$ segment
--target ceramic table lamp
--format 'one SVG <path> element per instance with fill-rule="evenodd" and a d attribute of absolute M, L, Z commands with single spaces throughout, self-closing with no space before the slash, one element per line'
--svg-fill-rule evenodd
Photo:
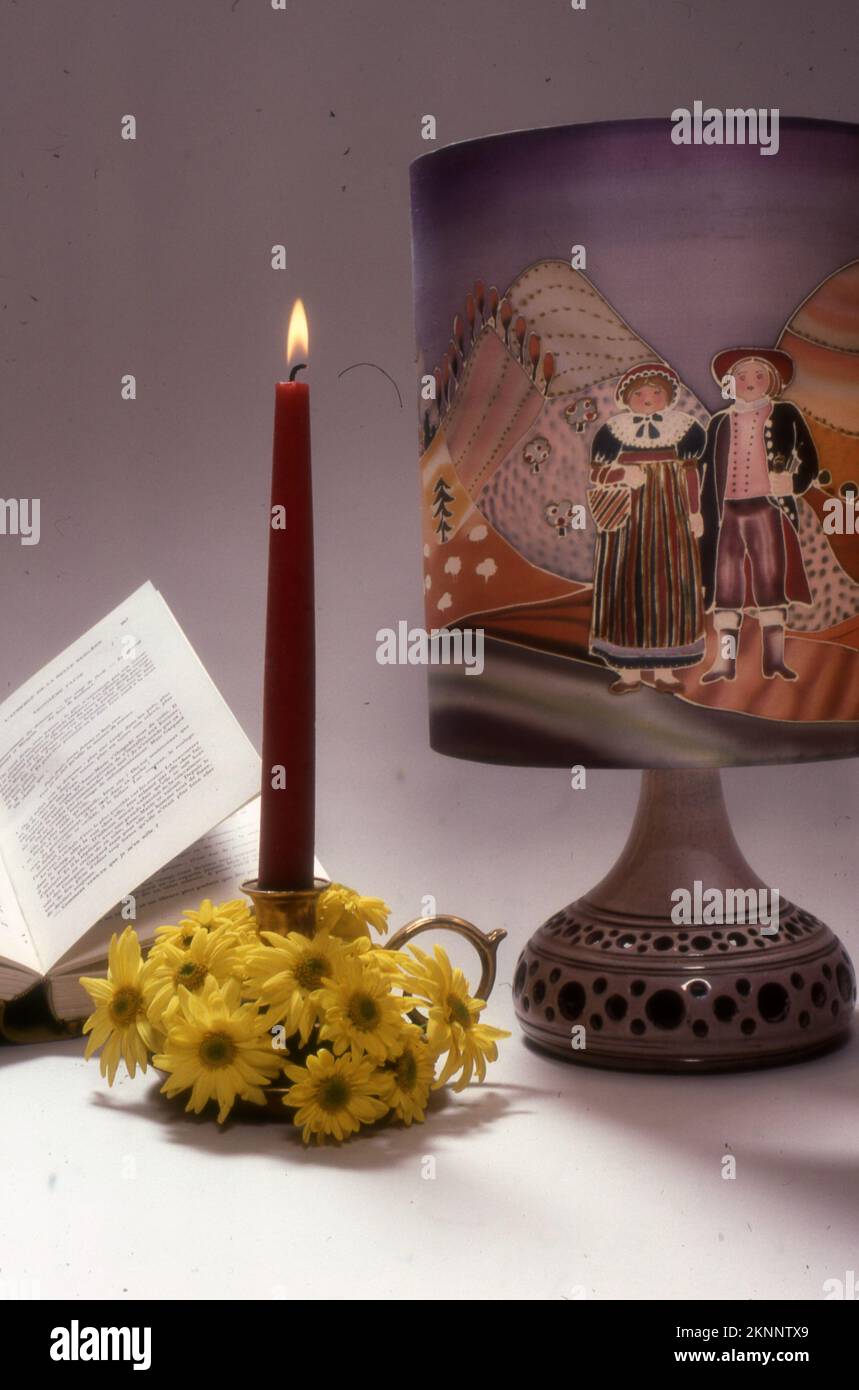
<path fill-rule="evenodd" d="M 521 1027 L 535 1045 L 573 1061 L 626 1068 L 718 1070 L 775 1063 L 825 1050 L 845 1035 L 855 1005 L 855 975 L 848 955 L 829 927 L 764 884 L 743 859 L 727 821 L 718 768 L 852 757 L 859 753 L 859 521 L 852 508 L 859 480 L 859 126 L 784 118 L 772 144 L 676 144 L 669 119 L 570 126 L 504 135 L 455 145 L 417 159 L 412 170 L 413 245 L 420 384 L 420 456 L 426 627 L 484 633 L 484 670 L 479 677 L 453 662 L 429 667 L 431 743 L 441 753 L 491 762 L 562 768 L 644 769 L 641 799 L 627 848 L 605 880 L 537 929 L 518 961 L 513 992 Z"/>

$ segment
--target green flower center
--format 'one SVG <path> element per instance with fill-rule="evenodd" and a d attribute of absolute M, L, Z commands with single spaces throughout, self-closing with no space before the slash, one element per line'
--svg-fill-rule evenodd
<path fill-rule="evenodd" d="M 320 988 L 324 977 L 329 976 L 331 972 L 330 965 L 327 959 L 321 956 L 311 956 L 307 955 L 301 962 L 295 970 L 295 979 L 300 988 L 307 992 L 311 992 Z"/>
<path fill-rule="evenodd" d="M 142 996 L 138 990 L 132 987 L 123 987 L 115 992 L 109 1007 L 109 1012 L 111 1019 L 115 1026 L 122 1028 L 130 1026 L 143 1011 L 143 1001 Z"/>
<path fill-rule="evenodd" d="M 187 961 L 182 964 L 175 973 L 175 983 L 182 986 L 194 993 L 200 989 L 207 975 L 206 967 L 192 961 Z"/>
<path fill-rule="evenodd" d="M 348 1083 L 341 1076 L 333 1076 L 326 1079 L 319 1088 L 317 1099 L 320 1106 L 324 1111 L 331 1113 L 341 1110 L 347 1106 L 351 1093 Z"/>
<path fill-rule="evenodd" d="M 395 1073 L 398 1086 L 405 1091 L 410 1091 L 414 1089 L 418 1076 L 417 1059 L 411 1051 L 405 1051 L 397 1061 L 395 1069 Z"/>
<path fill-rule="evenodd" d="M 375 1001 L 371 996 L 364 994 L 355 994 L 349 1003 L 348 1012 L 349 1018 L 354 1027 L 360 1031 L 369 1031 L 379 1022 L 379 1011 Z"/>
<path fill-rule="evenodd" d="M 211 1069 L 218 1069 L 230 1065 L 236 1054 L 236 1047 L 231 1037 L 223 1033 L 210 1033 L 205 1036 L 200 1044 L 199 1055 L 202 1062 Z"/>
<path fill-rule="evenodd" d="M 472 1024 L 472 1017 L 464 1001 L 456 995 L 449 995 L 447 1001 L 447 1006 L 450 1018 L 464 1028 L 470 1028 Z"/>

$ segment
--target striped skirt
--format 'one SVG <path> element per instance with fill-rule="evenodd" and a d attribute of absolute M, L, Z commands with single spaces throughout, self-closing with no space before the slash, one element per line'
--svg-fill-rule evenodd
<path fill-rule="evenodd" d="M 613 668 L 683 667 L 697 664 L 704 655 L 705 639 L 700 565 L 697 541 L 692 535 L 684 464 L 676 460 L 644 463 L 645 485 L 632 491 L 630 517 L 618 530 L 598 532 L 596 543 L 593 604 L 590 650 Z"/>

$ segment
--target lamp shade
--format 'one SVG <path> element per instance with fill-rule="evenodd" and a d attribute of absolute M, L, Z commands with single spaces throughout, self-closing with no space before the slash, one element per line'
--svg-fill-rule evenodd
<path fill-rule="evenodd" d="M 750 144 L 676 145 L 667 119 L 579 125 L 508 134 L 455 145 L 421 157 L 412 167 L 413 260 L 420 380 L 420 463 L 426 626 L 483 633 L 483 672 L 453 661 L 429 667 L 431 742 L 441 752 L 485 761 L 552 766 L 687 768 L 834 758 L 859 754 L 859 489 L 859 126 L 782 117 L 777 153 Z"/>

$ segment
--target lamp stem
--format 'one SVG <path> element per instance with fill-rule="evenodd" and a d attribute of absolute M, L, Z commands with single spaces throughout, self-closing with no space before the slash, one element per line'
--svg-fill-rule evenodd
<path fill-rule="evenodd" d="M 649 770 L 642 773 L 638 805 L 625 847 L 607 875 L 585 895 L 585 902 L 610 912 L 660 918 L 666 914 L 674 889 L 690 887 L 696 878 L 712 888 L 734 888 L 757 889 L 765 886 L 746 860 L 736 840 L 728 816 L 720 772 L 716 769 L 696 770 Z"/>

